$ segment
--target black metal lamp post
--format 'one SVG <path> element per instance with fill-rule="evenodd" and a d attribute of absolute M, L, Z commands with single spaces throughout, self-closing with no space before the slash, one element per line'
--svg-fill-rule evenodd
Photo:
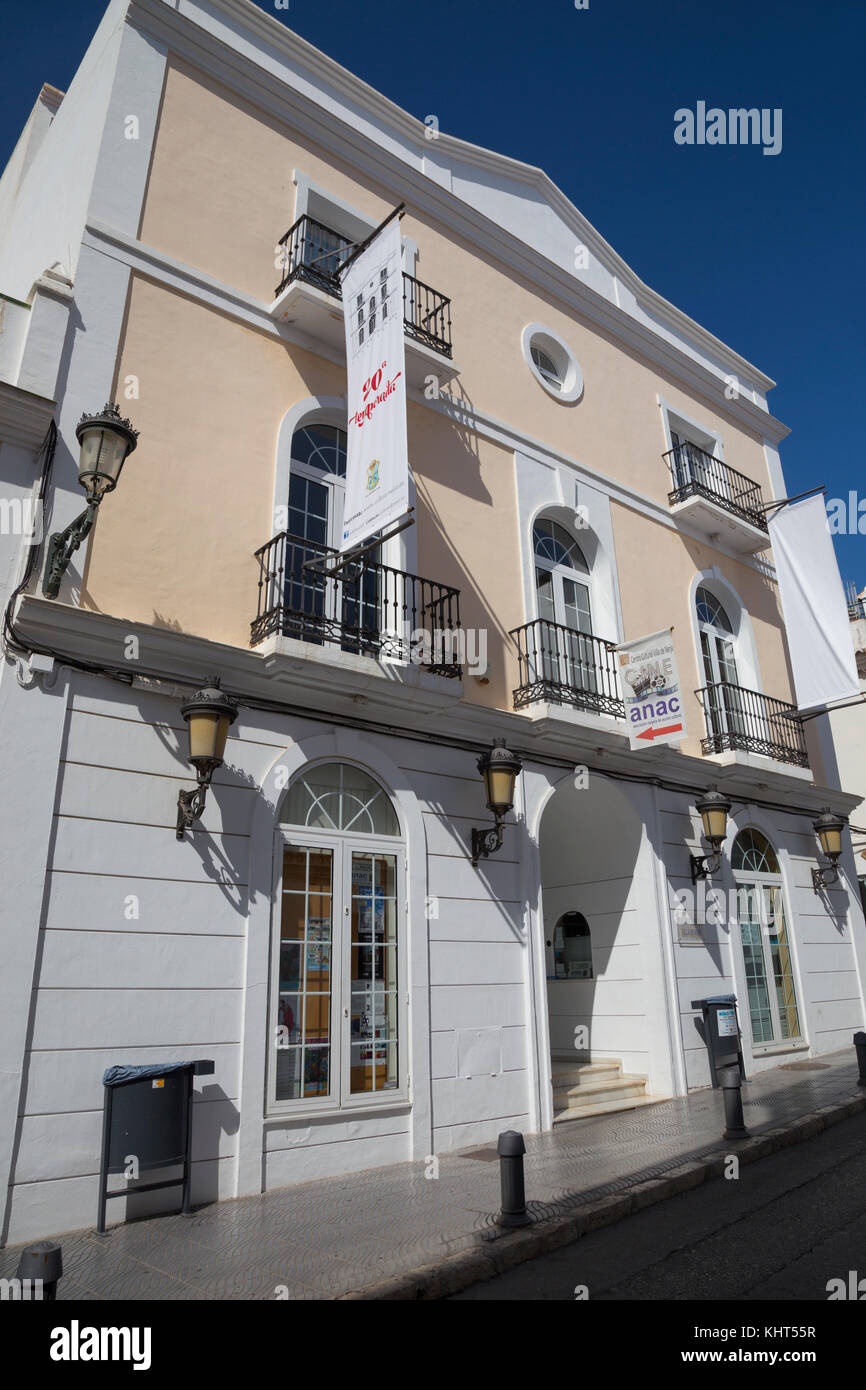
<path fill-rule="evenodd" d="M 189 762 L 197 769 L 198 785 L 193 791 L 180 790 L 178 797 L 177 839 L 182 839 L 185 833 L 203 813 L 206 796 L 214 771 L 223 764 L 228 731 L 238 714 L 238 703 L 221 691 L 219 676 L 207 677 L 205 686 L 181 707 L 181 715 L 188 724 L 190 745 Z"/>
<path fill-rule="evenodd" d="M 726 837 L 727 819 L 733 804 L 718 788 L 711 787 L 703 797 L 696 801 L 696 808 L 701 815 L 704 837 L 709 841 L 712 851 L 711 855 L 691 855 L 691 874 L 693 883 L 718 871 L 720 864 L 721 847 Z"/>
<path fill-rule="evenodd" d="M 86 492 L 88 507 L 64 531 L 51 536 L 42 595 L 48 598 L 56 598 L 64 574 L 73 555 L 90 532 L 103 496 L 116 487 L 125 460 L 136 447 L 139 436 L 129 420 L 121 417 L 117 405 L 108 403 L 99 415 L 83 415 L 75 431 L 80 447 L 78 482 Z"/>
<path fill-rule="evenodd" d="M 828 860 L 830 864 L 812 869 L 813 886 L 816 892 L 839 881 L 838 863 L 842 850 L 842 832 L 847 822 L 845 818 L 833 814 L 829 808 L 824 808 L 817 819 L 813 824 L 813 828 L 819 840 L 821 849 Z"/>
<path fill-rule="evenodd" d="M 472 864 L 477 867 L 478 860 L 498 851 L 502 846 L 504 817 L 513 809 L 515 781 L 522 768 L 522 762 L 519 756 L 507 750 L 504 739 L 496 739 L 492 748 L 479 758 L 477 766 L 484 780 L 487 806 L 495 818 L 495 827 L 485 830 L 472 828 Z"/>

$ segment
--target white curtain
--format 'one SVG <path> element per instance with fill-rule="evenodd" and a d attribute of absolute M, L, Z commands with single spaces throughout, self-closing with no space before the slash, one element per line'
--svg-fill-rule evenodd
<path fill-rule="evenodd" d="M 786 628 L 799 710 L 806 711 L 861 694 L 845 597 L 830 533 L 823 497 L 819 495 L 778 509 L 768 521 Z"/>

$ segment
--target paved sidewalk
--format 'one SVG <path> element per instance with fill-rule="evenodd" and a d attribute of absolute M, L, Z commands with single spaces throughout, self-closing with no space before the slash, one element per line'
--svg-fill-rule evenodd
<path fill-rule="evenodd" d="M 499 1173 L 494 1144 L 440 1157 L 438 1181 L 425 1179 L 423 1161 L 384 1167 L 340 1178 L 330 1178 L 205 1207 L 188 1218 L 171 1215 L 115 1226 L 105 1239 L 85 1230 L 62 1236 L 64 1275 L 58 1287 L 58 1300 L 147 1299 L 274 1299 L 281 1285 L 291 1299 L 439 1297 L 503 1270 L 721 1172 L 725 1154 L 738 1153 L 744 1163 L 813 1134 L 866 1106 L 866 1088 L 858 1088 L 854 1048 L 816 1060 L 784 1064 L 748 1083 L 743 1090 L 746 1124 L 753 1139 L 725 1142 L 722 1092 L 709 1090 L 635 1110 L 558 1125 L 554 1132 L 526 1136 L 526 1193 L 533 1226 L 506 1233 L 494 1223 L 499 1206 Z M 14 1277 L 20 1246 L 0 1250 L 0 1277 Z"/>

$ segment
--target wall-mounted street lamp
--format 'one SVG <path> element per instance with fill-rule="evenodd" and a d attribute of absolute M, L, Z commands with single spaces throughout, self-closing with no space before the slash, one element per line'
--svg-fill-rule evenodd
<path fill-rule="evenodd" d="M 816 892 L 839 881 L 838 860 L 842 852 L 842 832 L 847 822 L 843 817 L 832 814 L 829 808 L 824 808 L 817 819 L 813 824 L 813 828 L 819 840 L 821 850 L 829 861 L 828 865 L 812 869 L 812 882 Z"/>
<path fill-rule="evenodd" d="M 522 768 L 521 758 L 507 749 L 504 739 L 496 739 L 492 748 L 479 758 L 477 766 L 484 780 L 487 807 L 494 815 L 496 824 L 493 828 L 485 830 L 472 828 L 472 865 L 477 866 L 478 860 L 498 851 L 502 846 L 504 817 L 513 809 L 515 781 Z"/>
<path fill-rule="evenodd" d="M 198 691 L 181 708 L 181 715 L 188 724 L 190 748 L 188 761 L 197 769 L 198 785 L 193 791 L 180 790 L 178 797 L 177 839 L 182 839 L 185 833 L 203 813 L 206 796 L 214 771 L 223 764 L 228 731 L 238 714 L 238 704 L 220 690 L 220 677 L 213 676 L 206 679 L 205 687 Z"/>
<path fill-rule="evenodd" d="M 704 838 L 709 841 L 712 851 L 710 855 L 691 855 L 691 874 L 693 883 L 708 877 L 719 870 L 721 849 L 727 833 L 727 818 L 733 803 L 717 788 L 711 787 L 704 796 L 696 801 L 696 808 L 701 815 Z"/>
<path fill-rule="evenodd" d="M 48 598 L 56 598 L 64 574 L 73 555 L 90 532 L 103 496 L 116 487 L 125 460 L 136 447 L 139 435 L 128 419 L 121 418 L 118 406 L 108 403 L 100 414 L 91 416 L 83 415 L 75 431 L 80 447 L 78 480 L 87 495 L 88 507 L 64 531 L 51 536 L 42 595 Z"/>

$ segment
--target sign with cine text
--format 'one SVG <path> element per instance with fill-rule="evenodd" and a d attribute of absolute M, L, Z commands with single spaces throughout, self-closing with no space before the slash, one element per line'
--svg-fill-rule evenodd
<path fill-rule="evenodd" d="M 399 221 L 388 224 L 347 268 L 341 280 L 346 336 L 348 396 L 348 438 L 344 519 L 340 549 L 346 551 L 404 516 L 409 508 L 408 450 L 407 441 L 402 255 Z"/>
<path fill-rule="evenodd" d="M 665 629 L 657 633 L 620 645 L 617 650 L 618 672 L 632 749 L 662 744 L 678 743 L 686 734 L 679 680 L 671 629 Z"/>

